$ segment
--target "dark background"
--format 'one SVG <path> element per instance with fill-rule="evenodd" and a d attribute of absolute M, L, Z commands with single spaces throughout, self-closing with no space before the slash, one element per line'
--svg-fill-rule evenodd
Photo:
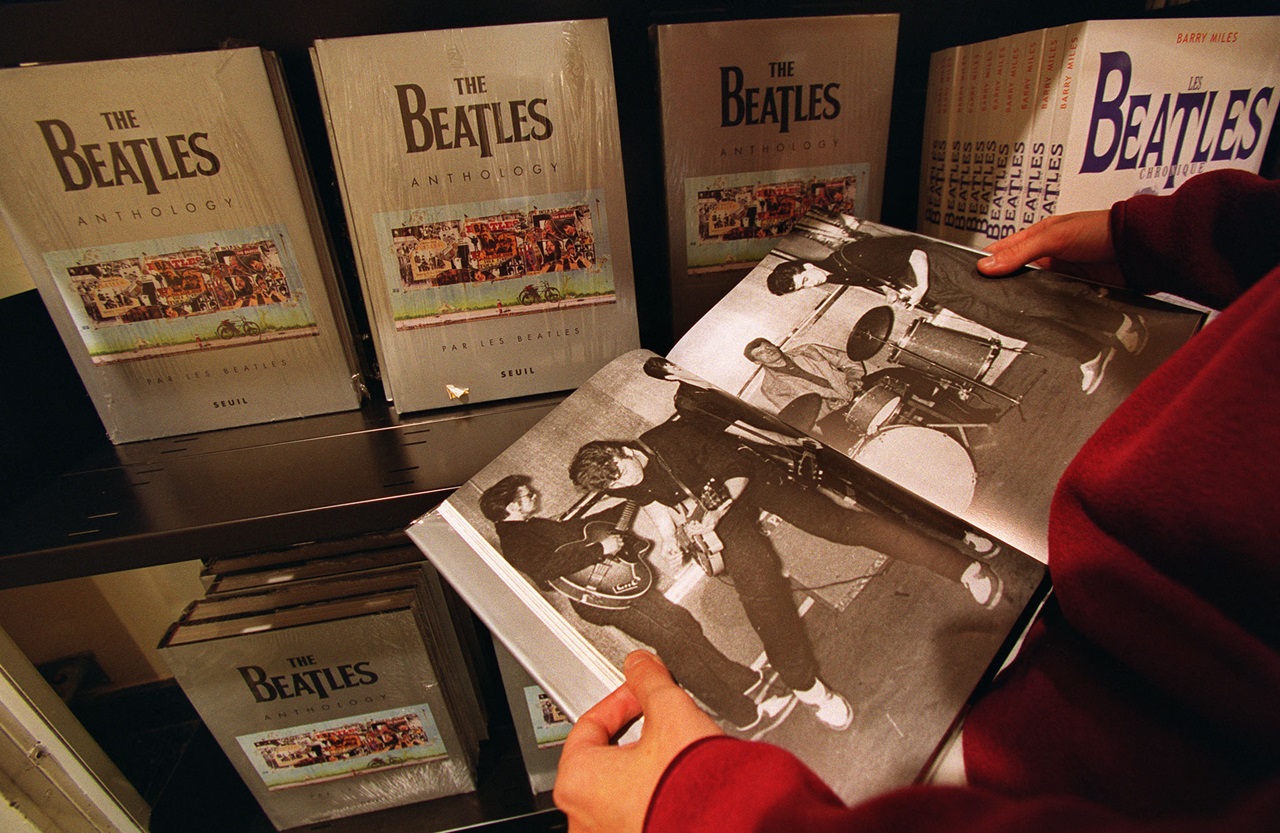
<path fill-rule="evenodd" d="M 659 23 L 840 14 L 899 13 L 900 20 L 882 220 L 891 225 L 914 229 L 929 55 L 936 50 L 1037 28 L 1088 19 L 1280 13 L 1280 0 L 1199 0 L 1147 11 L 1145 0 L 1078 0 L 1050 3 L 1021 0 L 870 0 L 866 2 L 679 2 L 672 0 L 503 0 L 437 3 L 404 0 L 67 0 L 0 0 L 0 67 L 26 62 L 87 61 L 169 52 L 208 50 L 231 44 L 256 44 L 281 55 L 337 248 L 358 329 L 368 331 L 307 50 L 313 39 L 429 29 L 596 17 L 608 18 L 614 62 L 643 346 L 664 354 L 674 341 L 668 271 L 656 69 L 649 28 Z M 99 420 L 35 291 L 0 300 L 0 346 L 8 382 L 0 399 L 0 500 L 8 500 L 107 442 Z M 1276 131 L 1263 170 L 1276 176 Z"/>

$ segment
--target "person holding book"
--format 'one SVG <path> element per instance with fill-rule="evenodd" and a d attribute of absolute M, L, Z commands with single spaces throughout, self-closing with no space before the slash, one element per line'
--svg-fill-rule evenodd
<path fill-rule="evenodd" d="M 797 759 L 774 746 L 727 740 L 669 680 L 660 660 L 643 652 L 627 657 L 627 683 L 580 718 L 563 749 L 555 796 L 575 833 L 679 830 L 1060 831 L 1272 832 L 1280 815 L 1280 618 L 1280 551 L 1276 544 L 1275 510 L 1280 503 L 1280 270 L 1280 182 L 1224 169 L 1192 177 L 1170 196 L 1138 195 L 1104 210 L 1053 217 L 993 245 L 978 267 L 991 276 L 1007 275 L 1028 262 L 1074 264 L 1084 276 L 1141 292 L 1167 291 L 1224 310 L 1136 388 L 1085 444 L 1060 480 L 1050 512 L 1049 569 L 1056 588 L 1018 654 L 967 715 L 963 738 L 966 784 L 906 787 L 847 808 Z M 614 730 L 644 714 L 642 740 L 627 747 L 609 746 Z"/>
<path fill-rule="evenodd" d="M 1107 367 L 1120 351 L 1135 354 L 1144 349 L 1148 335 L 1144 322 L 1110 307 L 1092 288 L 1083 283 L 1046 276 L 1023 276 L 1022 280 L 988 281 L 974 265 L 974 257 L 961 248 L 931 239 L 907 234 L 876 235 L 854 230 L 851 241 L 820 261 L 790 261 L 777 265 L 766 278 L 767 287 L 776 296 L 827 283 L 861 287 L 885 293 L 892 300 L 909 306 L 949 310 L 996 332 L 1079 362 L 1082 392 L 1092 394 L 1099 388 Z"/>
<path fill-rule="evenodd" d="M 683 684 L 738 731 L 756 738 L 781 723 L 795 706 L 792 696 L 769 691 L 760 673 L 731 660 L 708 641 L 698 620 L 651 585 L 638 595 L 630 594 L 624 599 L 570 597 L 570 604 L 581 619 L 596 625 L 617 628 L 630 637 L 660 652 Z M 559 520 L 539 516 L 542 498 L 527 474 L 508 475 L 481 493 L 480 510 L 495 526 L 503 556 L 544 591 L 554 589 L 557 581 L 615 556 L 627 557 L 628 533 L 615 527 L 623 506 L 607 507 L 593 513 L 585 503 L 573 518 Z M 585 532 L 591 523 L 602 523 L 611 529 L 607 535 L 588 537 Z"/>

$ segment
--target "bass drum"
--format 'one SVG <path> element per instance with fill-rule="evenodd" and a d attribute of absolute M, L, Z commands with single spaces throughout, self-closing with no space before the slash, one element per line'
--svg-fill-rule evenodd
<path fill-rule="evenodd" d="M 858 463 L 946 510 L 957 513 L 967 509 L 971 504 L 976 488 L 976 472 L 971 456 L 961 443 L 947 433 L 926 427 L 910 425 L 894 425 L 882 429 L 859 446 L 853 458 Z"/>

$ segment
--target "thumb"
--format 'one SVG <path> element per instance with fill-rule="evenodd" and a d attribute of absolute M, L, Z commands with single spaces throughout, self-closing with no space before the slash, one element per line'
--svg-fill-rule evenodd
<path fill-rule="evenodd" d="M 662 746 L 674 742 L 678 748 L 699 737 L 721 733 L 719 727 L 673 679 L 668 669 L 656 655 L 641 649 L 629 654 L 624 661 L 625 685 L 635 698 L 645 718 L 644 738 L 652 739 Z"/>
<path fill-rule="evenodd" d="M 627 685 L 643 707 L 647 699 L 666 688 L 677 688 L 676 684 L 665 664 L 653 653 L 643 650 L 634 650 L 625 657 L 623 669 Z"/>

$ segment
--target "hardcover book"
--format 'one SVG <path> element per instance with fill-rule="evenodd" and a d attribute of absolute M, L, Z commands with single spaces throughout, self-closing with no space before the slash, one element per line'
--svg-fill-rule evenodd
<path fill-rule="evenodd" d="M 494 647 L 502 680 L 530 787 L 533 794 L 550 793 L 554 787 L 561 749 L 573 724 L 563 712 L 501 642 L 495 642 Z"/>
<path fill-rule="evenodd" d="M 312 54 L 384 383 L 397 411 L 404 412 L 574 388 L 605 363 L 639 343 L 613 74 L 606 21 L 584 20 L 318 40 Z"/>
<path fill-rule="evenodd" d="M 621 661 L 632 648 L 650 647 L 731 735 L 769 740 L 798 754 L 847 802 L 927 776 L 972 692 L 991 675 L 1044 597 L 1048 502 L 1061 473 L 1085 439 L 1150 370 L 1194 333 L 1204 315 L 1145 298 L 1122 295 L 1039 269 L 1002 282 L 978 277 L 975 251 L 846 216 L 811 212 L 750 274 L 685 335 L 666 358 L 638 350 L 611 363 L 439 507 L 410 526 L 409 535 L 545 691 L 573 720 L 622 681 Z"/>
<path fill-rule="evenodd" d="M 457 700 L 464 670 L 453 667 L 433 632 L 423 590 L 411 587 L 214 619 L 178 621 L 159 645 L 165 660 L 202 719 L 277 829 L 286 829 L 473 790 L 477 736 L 473 710 Z"/>
<path fill-rule="evenodd" d="M 359 379 L 347 315 L 315 197 L 273 54 L 254 48 L 84 63 L 38 65 L 0 70 L 0 91 L 6 103 L 0 122 L 9 157 L 0 172 L 0 210 L 112 441 L 119 443 L 357 408 Z"/>
<path fill-rule="evenodd" d="M 365 541 L 354 551 L 348 542 L 336 542 L 330 547 L 324 545 L 221 557 L 210 560 L 201 571 L 201 580 L 208 594 L 270 589 L 294 581 L 342 575 L 387 567 L 399 566 L 413 562 L 415 555 L 412 547 L 405 546 L 399 535 L 377 542 Z"/>
<path fill-rule="evenodd" d="M 932 57 L 925 127 L 919 226 L 923 232 L 966 245 L 983 246 L 1050 215 L 1102 208 L 1139 193 L 1167 194 L 1196 173 L 1226 167 L 1258 172 L 1280 103 L 1276 89 L 1280 81 L 1280 17 L 1213 18 L 1086 21 L 943 50 Z M 943 146 L 952 150 L 942 163 Z"/>
<path fill-rule="evenodd" d="M 674 24 L 656 26 L 672 291 L 676 333 L 682 333 L 746 274 L 811 207 L 818 206 L 877 220 L 881 208 L 898 28 L 896 13 Z"/>

